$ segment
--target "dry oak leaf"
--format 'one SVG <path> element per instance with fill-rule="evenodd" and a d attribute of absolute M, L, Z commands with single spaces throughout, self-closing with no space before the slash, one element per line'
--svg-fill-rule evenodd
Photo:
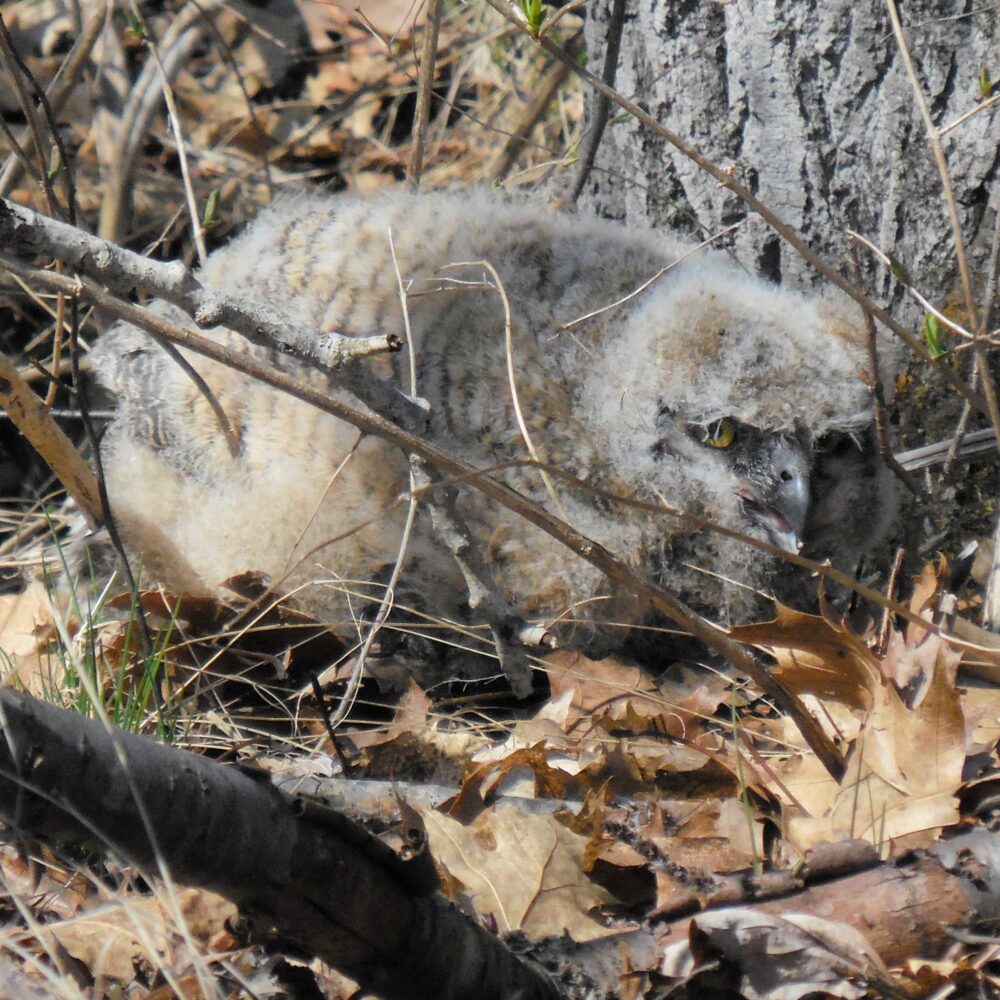
<path fill-rule="evenodd" d="M 446 869 L 445 884 L 461 883 L 462 896 L 480 918 L 493 918 L 501 934 L 520 930 L 533 940 L 566 934 L 579 943 L 621 932 L 605 926 L 590 913 L 614 899 L 608 892 L 591 882 L 581 869 L 587 838 L 574 833 L 550 816 L 526 816 L 512 806 L 491 807 L 467 827 L 433 810 L 422 810 L 433 854 L 439 865 Z"/>
<path fill-rule="evenodd" d="M 423 690 L 411 678 L 407 688 L 397 704 L 392 722 L 386 727 L 380 727 L 369 730 L 352 732 L 350 736 L 351 742 L 359 749 L 372 747 L 392 742 L 407 734 L 421 736 L 428 733 L 432 727 L 430 720 L 431 701 Z"/>
<path fill-rule="evenodd" d="M 598 727 L 618 733 L 658 734 L 692 740 L 702 731 L 702 723 L 711 718 L 719 705 L 729 697 L 729 682 L 715 674 L 703 674 L 684 668 L 679 675 L 657 684 L 636 665 L 611 657 L 596 661 L 569 650 L 558 650 L 545 657 L 545 668 L 549 678 L 553 700 L 558 701 L 569 695 L 571 702 L 563 724 L 567 732 L 579 738 L 587 738 Z"/>
<path fill-rule="evenodd" d="M 939 667 L 944 671 L 953 688 L 962 652 L 952 647 L 943 636 L 908 621 L 903 631 L 894 630 L 890 633 L 886 654 L 882 662 L 882 672 L 904 693 L 908 705 L 918 706 L 927 695 Z M 947 572 L 947 565 L 942 559 L 937 565 L 927 564 L 917 579 L 914 592 L 909 603 L 910 611 L 932 622 L 938 607 L 942 578 Z"/>
<path fill-rule="evenodd" d="M 21 594 L 0 596 L 0 670 L 3 684 L 17 683 L 33 696 L 45 698 L 54 688 L 61 687 L 61 668 L 57 658 L 44 653 L 46 643 L 56 635 L 48 594 L 43 583 L 36 579 Z"/>
<path fill-rule="evenodd" d="M 753 645 L 767 652 L 778 661 L 774 673 L 799 695 L 811 694 L 823 700 L 833 700 L 854 708 L 869 709 L 874 701 L 875 691 L 885 682 L 878 660 L 864 642 L 846 627 L 823 616 L 804 614 L 776 602 L 776 616 L 774 621 L 730 628 L 729 633 L 735 640 Z"/>
<path fill-rule="evenodd" d="M 69 920 L 46 925 L 44 933 L 51 933 L 67 952 L 85 965 L 95 978 L 109 977 L 123 983 L 130 983 L 135 977 L 134 959 L 140 958 L 156 969 L 175 961 L 174 951 L 181 941 L 175 921 L 177 915 L 183 919 L 190 937 L 205 944 L 238 914 L 235 905 L 214 894 L 202 890 L 184 889 L 176 892 L 172 900 L 150 897 L 129 899 L 89 911 Z"/>
<path fill-rule="evenodd" d="M 923 704 L 916 710 L 907 709 L 892 684 L 884 684 L 852 747 L 845 776 L 838 785 L 812 755 L 771 762 L 772 779 L 761 773 L 759 777 L 784 804 L 785 835 L 788 843 L 803 851 L 824 841 L 862 838 L 885 850 L 893 839 L 920 837 L 910 845 L 935 840 L 941 828 L 959 820 L 957 792 L 960 787 L 965 756 L 965 727 L 956 691 L 949 686 L 944 672 L 939 670 Z"/>
<path fill-rule="evenodd" d="M 894 685 L 883 674 L 881 664 L 860 639 L 844 627 L 826 617 L 805 615 L 780 606 L 774 622 L 732 629 L 734 637 L 768 650 L 780 663 L 775 672 L 800 695 L 817 697 L 828 709 L 838 705 L 865 712 L 859 729 L 842 727 L 841 738 L 852 738 L 847 773 L 838 785 L 811 756 L 770 761 L 770 774 L 758 771 L 759 778 L 785 805 L 786 837 L 802 851 L 822 841 L 863 838 L 883 847 L 892 839 L 917 836 L 932 840 L 940 828 L 958 820 L 958 792 L 967 753 L 964 715 L 954 680 L 954 664 L 950 657 L 936 656 L 919 705 L 909 709 Z"/>

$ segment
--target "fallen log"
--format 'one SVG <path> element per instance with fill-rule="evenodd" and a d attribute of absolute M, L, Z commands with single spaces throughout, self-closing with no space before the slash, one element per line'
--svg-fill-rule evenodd
<path fill-rule="evenodd" d="M 277 790 L 264 773 L 218 763 L 123 731 L 8 689 L 0 693 L 0 819 L 25 835 L 59 842 L 105 846 L 146 872 L 215 891 L 236 903 L 257 937 L 266 935 L 278 948 L 319 957 L 378 996 L 392 1000 L 522 997 L 526 1000 L 556 1000 L 563 995 L 552 979 L 436 894 L 428 894 L 422 866 L 412 867 L 348 817 Z"/>

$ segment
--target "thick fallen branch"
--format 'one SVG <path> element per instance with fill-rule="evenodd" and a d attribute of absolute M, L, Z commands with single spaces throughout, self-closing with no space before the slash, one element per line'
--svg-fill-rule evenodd
<path fill-rule="evenodd" d="M 899 864 L 885 864 L 871 870 L 808 888 L 796 895 L 755 905 L 754 911 L 764 914 L 809 914 L 848 925 L 861 932 L 886 965 L 897 965 L 911 958 L 938 958 L 956 940 L 948 932 L 948 927 L 993 920 L 1000 916 L 1000 835 L 982 828 L 946 841 Z M 660 948 L 690 935 L 691 916 L 659 926 L 655 932 Z"/>
<path fill-rule="evenodd" d="M 555 1000 L 563 994 L 543 972 L 515 956 L 501 941 L 422 886 L 420 876 L 379 841 L 343 815 L 278 791 L 265 776 L 217 763 L 101 724 L 8 689 L 0 693 L 0 818 L 31 837 L 105 845 L 144 870 L 218 892 L 238 904 L 256 933 L 275 935 L 292 950 L 317 956 L 387 1000 L 521 997 L 525 1000 Z"/>

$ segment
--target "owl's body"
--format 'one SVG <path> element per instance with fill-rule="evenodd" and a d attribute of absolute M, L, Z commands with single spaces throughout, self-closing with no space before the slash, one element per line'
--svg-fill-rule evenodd
<path fill-rule="evenodd" d="M 770 541 L 803 540 L 814 554 L 851 561 L 884 530 L 892 511 L 891 488 L 870 444 L 870 399 L 858 373 L 864 362 L 862 331 L 850 311 L 749 278 L 721 255 L 688 247 L 660 232 L 633 233 L 604 222 L 559 216 L 488 191 L 414 195 L 398 192 L 372 198 L 302 196 L 281 201 L 208 262 L 200 277 L 210 286 L 276 307 L 296 328 L 361 336 L 406 331 L 396 265 L 405 288 L 418 391 L 432 406 L 427 436 L 479 468 L 530 457 L 511 390 L 538 458 L 606 491 L 669 504 Z M 206 399 L 147 334 L 120 324 L 100 338 L 93 359 L 98 376 L 119 395 L 119 410 L 102 447 L 110 497 L 128 545 L 143 556 L 147 574 L 185 593 L 218 593 L 224 580 L 250 570 L 261 571 L 308 612 L 335 625 L 372 612 L 360 595 L 381 596 L 376 580 L 397 558 L 409 484 L 407 458 L 395 448 L 292 398 L 190 354 L 238 432 L 241 446 L 234 458 Z M 717 619 L 744 617 L 756 602 L 748 587 L 767 590 L 788 571 L 742 542 L 686 528 L 672 518 L 621 506 L 520 467 L 497 475 Z M 529 617 L 639 622 L 643 614 L 591 567 L 544 534 L 462 485 L 457 503 L 508 601 Z M 457 570 L 421 509 L 409 547 L 404 581 L 432 611 L 457 616 L 466 596 Z M 408 352 L 366 362 L 409 392 Z M 509 348 L 504 303 L 488 264 L 496 271 L 510 310 Z M 251 351 L 228 330 L 210 335 Z M 326 389 L 322 375 L 302 375 Z"/>

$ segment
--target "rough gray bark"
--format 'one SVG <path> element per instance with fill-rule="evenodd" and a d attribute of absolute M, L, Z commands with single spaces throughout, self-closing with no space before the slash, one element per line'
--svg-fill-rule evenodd
<path fill-rule="evenodd" d="M 721 165 L 727 166 L 835 266 L 847 271 L 846 228 L 854 229 L 904 263 L 914 283 L 940 303 L 958 284 L 952 236 L 927 138 L 882 0 L 789 3 L 785 0 L 740 0 L 730 3 L 707 0 L 629 0 L 616 87 Z M 609 126 L 584 195 L 603 215 L 708 234 L 747 216 L 743 205 L 702 171 L 630 120 Z M 995 5 L 917 0 L 900 11 L 934 122 L 941 128 L 982 102 L 978 77 L 984 66 L 1000 76 L 1000 13 Z M 1000 199 L 1000 104 L 995 103 L 948 133 L 943 140 L 981 298 L 985 266 Z M 752 272 L 805 288 L 820 282 L 763 222 L 751 216 L 731 241 L 736 255 Z M 603 51 L 610 0 L 596 0 L 587 20 L 587 44 L 593 66 Z M 866 281 L 875 296 L 903 298 L 884 268 L 866 263 Z M 897 316 L 910 324 L 919 319 L 919 308 L 907 302 Z"/>

